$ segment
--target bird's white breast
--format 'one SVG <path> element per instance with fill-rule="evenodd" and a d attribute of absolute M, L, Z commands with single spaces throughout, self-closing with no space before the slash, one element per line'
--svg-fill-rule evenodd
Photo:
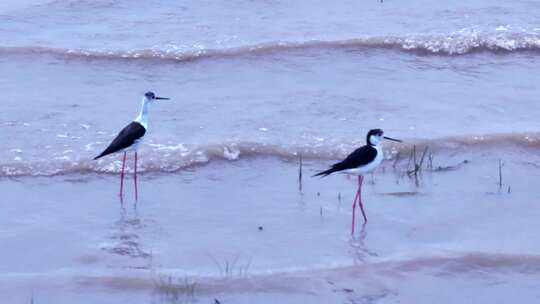
<path fill-rule="evenodd" d="M 129 149 L 133 151 L 138 151 L 140 145 L 143 141 L 144 140 L 144 136 L 134 141 L 133 145 L 132 146 L 131 145 Z"/>

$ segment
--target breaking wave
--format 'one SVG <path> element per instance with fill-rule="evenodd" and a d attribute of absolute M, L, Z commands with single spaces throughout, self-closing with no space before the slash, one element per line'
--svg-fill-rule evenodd
<path fill-rule="evenodd" d="M 259 158 L 269 157 L 282 159 L 288 161 L 297 161 L 300 154 L 305 159 L 330 161 L 342 158 L 359 146 L 362 142 L 350 143 L 330 143 L 320 142 L 316 144 L 281 145 L 266 144 L 251 142 L 211 144 L 199 146 L 151 144 L 141 150 L 140 172 L 160 172 L 167 173 L 209 164 L 215 161 L 235 161 L 240 159 Z M 496 150 L 502 147 L 517 147 L 521 149 L 536 149 L 540 147 L 540 133 L 481 135 L 480 136 L 449 137 L 434 139 L 405 139 L 405 144 L 389 144 L 385 146 L 387 159 L 393 159 L 399 154 L 403 155 L 411 151 L 415 146 L 419 150 L 428 147 L 430 152 L 435 153 L 438 158 L 480 150 L 485 151 Z M 92 160 L 93 154 L 84 156 L 88 151 L 72 154 L 81 156 L 73 159 L 35 160 L 23 160 L 8 162 L 0 162 L 0 177 L 21 176 L 49 176 L 78 173 L 95 173 L 99 174 L 118 173 L 121 168 L 120 155 L 106 157 L 97 161 Z"/>
<path fill-rule="evenodd" d="M 525 51 L 540 52 L 540 33 L 536 31 L 530 32 L 518 32 L 498 31 L 487 33 L 464 29 L 464 30 L 444 35 L 411 35 L 403 37 L 392 36 L 380 37 L 369 37 L 341 40 L 312 40 L 296 42 L 292 41 L 279 41 L 220 49 L 201 46 L 194 46 L 189 48 L 172 45 L 147 49 L 129 50 L 122 51 L 114 50 L 91 50 L 32 46 L 20 47 L 0 47 L 0 54 L 50 55 L 76 59 L 105 60 L 145 60 L 190 61 L 211 58 L 221 58 L 263 54 L 293 50 L 324 49 L 388 49 L 416 53 L 420 55 L 463 55 L 478 52 L 484 52 L 507 53 Z"/>

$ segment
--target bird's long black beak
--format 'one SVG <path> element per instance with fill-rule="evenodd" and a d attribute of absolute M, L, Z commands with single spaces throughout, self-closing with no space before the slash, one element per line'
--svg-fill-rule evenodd
<path fill-rule="evenodd" d="M 155 97 L 156 100 L 170 100 L 170 98 L 164 97 Z"/>
<path fill-rule="evenodd" d="M 402 140 L 391 138 L 392 137 L 383 136 L 383 138 L 389 140 L 397 142 L 400 142 L 401 144 Z"/>

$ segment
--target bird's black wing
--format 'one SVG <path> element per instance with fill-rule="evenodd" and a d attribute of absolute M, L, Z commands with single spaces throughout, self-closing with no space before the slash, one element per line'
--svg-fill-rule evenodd
<path fill-rule="evenodd" d="M 367 164 L 373 160 L 377 154 L 377 150 L 373 147 L 369 145 L 365 145 L 357 149 L 347 156 L 343 161 L 336 163 L 329 169 L 325 171 L 319 172 L 313 176 L 326 176 L 334 172 L 343 171 L 343 170 L 356 168 Z"/>
<path fill-rule="evenodd" d="M 132 122 L 122 129 L 116 137 L 104 151 L 99 155 L 94 158 L 94 160 L 100 158 L 109 154 L 117 152 L 130 146 L 134 144 L 136 140 L 140 139 L 146 133 L 146 129 L 139 123 L 134 121 Z"/>

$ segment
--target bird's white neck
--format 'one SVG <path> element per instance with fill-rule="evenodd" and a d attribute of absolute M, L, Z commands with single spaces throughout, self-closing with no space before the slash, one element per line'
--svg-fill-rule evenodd
<path fill-rule="evenodd" d="M 141 124 L 144 128 L 148 128 L 148 110 L 150 102 L 148 98 L 144 97 L 142 101 L 140 112 L 135 121 Z"/>
<path fill-rule="evenodd" d="M 381 139 L 377 137 L 372 136 L 371 140 L 371 146 L 374 148 L 382 155 L 383 151 L 383 144 Z"/>

